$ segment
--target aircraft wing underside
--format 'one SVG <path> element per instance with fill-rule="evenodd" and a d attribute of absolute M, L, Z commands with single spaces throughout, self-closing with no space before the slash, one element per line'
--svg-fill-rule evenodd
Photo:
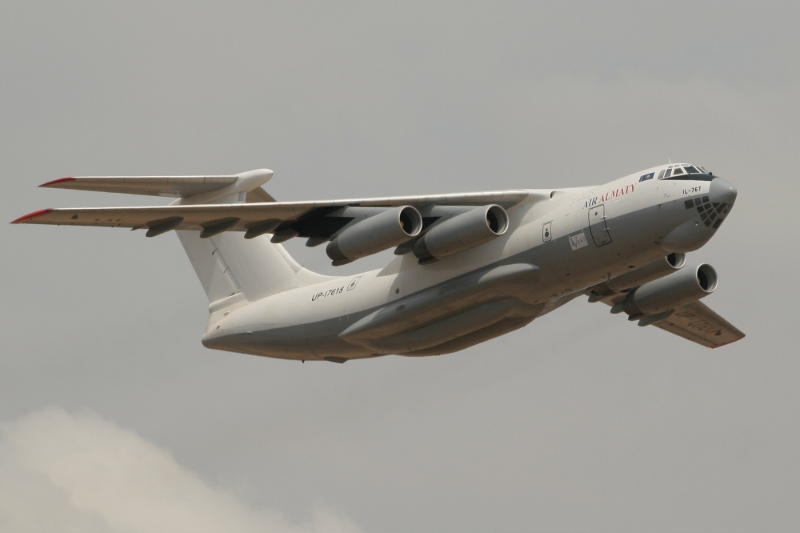
<path fill-rule="evenodd" d="M 717 348 L 738 341 L 746 335 L 699 300 L 676 308 L 669 316 L 650 324 L 663 330 L 704 346 L 711 348 Z M 600 301 L 611 306 L 625 298 L 625 293 L 616 293 L 596 301 Z M 591 293 L 591 289 L 586 293 Z"/>
<path fill-rule="evenodd" d="M 676 309 L 674 313 L 668 317 L 652 324 L 659 328 L 710 348 L 716 348 L 739 340 L 744 337 L 743 333 L 703 303 L 697 301 Z"/>

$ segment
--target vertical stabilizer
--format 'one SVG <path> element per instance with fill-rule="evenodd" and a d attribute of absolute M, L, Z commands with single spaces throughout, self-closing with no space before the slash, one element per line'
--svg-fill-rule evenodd
<path fill-rule="evenodd" d="M 177 231 L 178 236 L 210 301 L 214 302 L 240 292 L 251 302 L 264 297 L 298 287 L 307 282 L 310 273 L 298 265 L 299 271 L 293 268 L 294 261 L 287 261 L 288 253 L 278 248 L 282 245 L 270 243 L 268 235 L 247 240 L 238 232 L 226 232 L 210 238 L 202 239 L 199 231 Z"/>
<path fill-rule="evenodd" d="M 248 301 L 255 301 L 270 295 L 323 281 L 329 278 L 309 271 L 300 266 L 281 245 L 270 242 L 270 236 L 266 235 L 246 240 L 241 232 L 223 232 L 208 238 L 201 238 L 199 231 L 180 231 L 176 232 L 211 304 L 239 293 Z M 272 171 L 253 171 L 237 175 L 239 180 L 222 190 L 232 193 L 222 196 L 215 192 L 182 198 L 178 203 L 195 205 L 199 203 L 214 204 L 244 203 L 250 194 L 272 175 Z"/>

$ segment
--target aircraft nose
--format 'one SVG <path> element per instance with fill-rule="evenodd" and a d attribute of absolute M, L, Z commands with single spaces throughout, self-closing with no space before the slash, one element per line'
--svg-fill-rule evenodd
<path fill-rule="evenodd" d="M 726 203 L 730 205 L 734 203 L 738 193 L 737 189 L 727 181 L 721 178 L 717 177 L 710 182 L 709 196 L 712 202 Z"/>

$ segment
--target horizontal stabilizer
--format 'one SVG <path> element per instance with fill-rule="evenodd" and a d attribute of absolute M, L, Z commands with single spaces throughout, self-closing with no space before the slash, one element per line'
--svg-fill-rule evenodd
<path fill-rule="evenodd" d="M 71 177 L 59 179 L 42 184 L 40 187 L 115 193 L 133 194 L 177 198 L 192 196 L 216 190 L 232 184 L 237 180 L 237 176 L 196 176 L 174 177 L 160 176 L 136 177 L 112 177 Z"/>
<path fill-rule="evenodd" d="M 246 190 L 253 190 L 272 178 L 272 170 L 261 169 L 236 175 L 214 176 L 84 176 L 61 178 L 42 184 L 40 187 L 142 195 L 156 196 L 174 198 L 185 198 L 210 193 L 233 186 L 246 180 L 251 186 Z M 255 185 L 254 181 L 260 182 Z"/>

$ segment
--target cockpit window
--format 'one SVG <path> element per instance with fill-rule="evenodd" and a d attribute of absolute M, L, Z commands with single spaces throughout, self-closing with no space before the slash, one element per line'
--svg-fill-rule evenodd
<path fill-rule="evenodd" d="M 685 164 L 673 164 L 660 172 L 657 179 L 661 179 L 700 181 L 710 181 L 714 179 L 714 176 L 703 167 L 697 165 Z"/>

